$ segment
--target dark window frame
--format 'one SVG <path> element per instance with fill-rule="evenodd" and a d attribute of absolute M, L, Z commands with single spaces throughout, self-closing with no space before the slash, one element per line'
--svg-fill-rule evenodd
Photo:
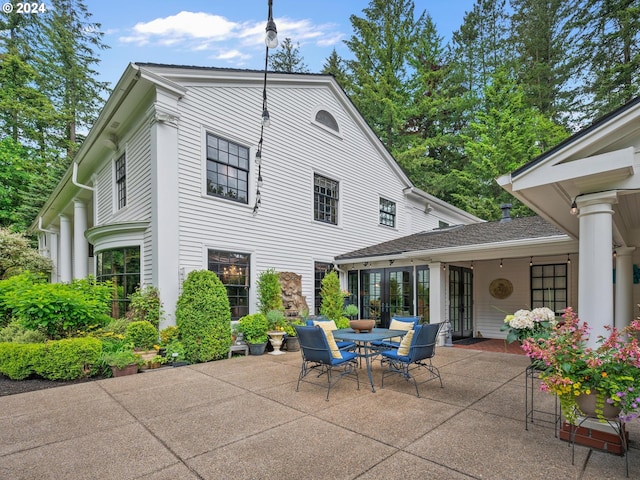
<path fill-rule="evenodd" d="M 430 270 L 429 266 L 418 266 L 416 269 L 416 283 L 417 315 L 421 316 L 424 323 L 430 323 Z"/>
<path fill-rule="evenodd" d="M 547 307 L 554 311 L 559 317 L 568 306 L 568 265 L 565 263 L 557 263 L 555 264 L 548 264 L 532 265 L 530 268 L 530 286 L 531 308 Z"/>
<path fill-rule="evenodd" d="M 237 320 L 245 315 L 249 314 L 249 307 L 251 260 L 251 255 L 246 253 L 221 250 L 210 248 L 207 251 L 207 269 L 215 273 L 226 288 L 230 306 L 232 320 Z"/>
<path fill-rule="evenodd" d="M 396 203 L 392 201 L 382 197 L 380 197 L 379 204 L 379 224 L 393 228 L 395 228 L 396 224 Z"/>
<path fill-rule="evenodd" d="M 116 187 L 117 205 L 118 209 L 122 209 L 127 205 L 126 184 L 126 155 L 124 152 L 121 156 L 116 159 L 115 164 L 115 177 Z"/>
<path fill-rule="evenodd" d="M 112 282 L 113 290 L 111 316 L 114 318 L 121 318 L 127 310 L 130 303 L 130 296 L 141 284 L 142 259 L 140 246 L 124 246 L 100 251 L 96 253 L 97 258 L 96 275 L 96 279 L 101 282 L 108 281 Z"/>
<path fill-rule="evenodd" d="M 206 195 L 214 197 L 222 198 L 244 204 L 248 204 L 249 198 L 250 156 L 250 149 L 237 143 L 209 132 L 206 132 Z"/>
<path fill-rule="evenodd" d="M 322 175 L 314 173 L 314 220 L 324 223 L 338 225 L 339 191 L 339 182 Z"/>

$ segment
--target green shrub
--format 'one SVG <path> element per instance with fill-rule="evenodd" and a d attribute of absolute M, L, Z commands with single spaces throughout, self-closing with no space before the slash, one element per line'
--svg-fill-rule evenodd
<path fill-rule="evenodd" d="M 122 368 L 137 362 L 138 359 L 134 352 L 132 348 L 124 348 L 113 351 L 109 351 L 103 352 L 100 357 L 100 362 L 109 367 Z"/>
<path fill-rule="evenodd" d="M 281 330 L 285 328 L 286 322 L 283 312 L 279 310 L 269 310 L 266 315 L 269 330 Z"/>
<path fill-rule="evenodd" d="M 145 286 L 143 289 L 138 288 L 134 293 L 130 295 L 130 308 L 127 313 L 127 317 L 132 320 L 144 320 L 148 321 L 158 329 L 162 312 L 162 307 L 160 299 L 159 290 L 153 286 Z"/>
<path fill-rule="evenodd" d="M 11 321 L 13 314 L 13 310 L 10 305 L 7 304 L 6 297 L 11 295 L 15 292 L 19 292 L 29 288 L 34 284 L 39 283 L 45 283 L 45 279 L 43 275 L 33 274 L 29 272 L 25 272 L 23 273 L 9 278 L 5 280 L 0 280 L 0 328 L 4 327 Z"/>
<path fill-rule="evenodd" d="M 49 380 L 71 380 L 90 375 L 96 371 L 102 350 L 102 343 L 93 337 L 66 339 L 44 343 L 19 344 L 15 343 L 0 343 L 0 372 L 10 378 L 16 380 L 20 380 L 26 378 L 34 373 Z"/>
<path fill-rule="evenodd" d="M 321 282 L 321 304 L 320 313 L 329 319 L 335 321 L 337 326 L 338 321 L 343 315 L 343 311 L 344 297 L 340 288 L 339 278 L 336 272 L 334 270 L 326 275 Z"/>
<path fill-rule="evenodd" d="M 160 331 L 160 338 L 162 346 L 166 346 L 175 339 L 176 341 L 178 338 L 178 326 L 168 326 Z"/>
<path fill-rule="evenodd" d="M 230 309 L 226 288 L 213 272 L 206 270 L 191 271 L 182 285 L 182 292 L 178 300 L 175 314 L 180 340 L 185 348 L 185 360 L 192 363 L 212 360 L 226 357 L 231 344 Z"/>
<path fill-rule="evenodd" d="M 14 316 L 28 329 L 39 330 L 46 334 L 49 338 L 56 339 L 73 335 L 79 330 L 86 330 L 100 326 L 106 320 L 110 305 L 105 299 L 105 286 L 92 284 L 85 280 L 79 280 L 68 284 L 34 284 L 26 288 L 12 291 L 4 296 L 5 305 L 11 309 Z"/>
<path fill-rule="evenodd" d="M 158 341 L 158 331 L 149 321 L 144 320 L 142 321 L 134 321 L 129 323 L 126 328 L 125 341 L 133 344 L 135 348 L 150 350 Z"/>
<path fill-rule="evenodd" d="M 35 344 L 0 343 L 0 373 L 13 380 L 21 380 L 26 378 L 35 373 L 35 366 L 41 363 L 45 353 L 46 343 Z"/>
<path fill-rule="evenodd" d="M 110 332 L 116 335 L 120 335 L 124 338 L 126 331 L 127 325 L 132 322 L 126 318 L 121 318 L 117 319 L 111 319 L 102 329 L 103 333 Z"/>
<path fill-rule="evenodd" d="M 12 322 L 4 328 L 0 330 L 0 343 L 4 342 L 25 343 L 43 343 L 47 340 L 46 335 L 38 331 L 30 330 L 26 328 L 17 322 Z"/>
<path fill-rule="evenodd" d="M 272 268 L 260 273 L 257 283 L 258 307 L 261 313 L 265 315 L 271 310 L 278 310 L 284 312 L 284 308 L 282 300 L 282 289 L 278 273 Z"/>
<path fill-rule="evenodd" d="M 183 361 L 185 358 L 185 349 L 183 344 L 177 338 L 173 338 L 166 346 L 165 358 L 170 362 L 177 361 Z"/>
<path fill-rule="evenodd" d="M 90 337 L 72 338 L 47 342 L 44 356 L 39 363 L 34 366 L 35 373 L 49 380 L 71 380 L 89 376 L 96 371 L 102 351 L 102 343 L 98 339 Z"/>
<path fill-rule="evenodd" d="M 267 331 L 269 330 L 269 324 L 265 315 L 261 313 L 256 313 L 254 314 L 250 314 L 240 318 L 237 327 L 243 334 L 244 339 L 247 343 L 254 344 L 266 343 L 268 339 Z"/>

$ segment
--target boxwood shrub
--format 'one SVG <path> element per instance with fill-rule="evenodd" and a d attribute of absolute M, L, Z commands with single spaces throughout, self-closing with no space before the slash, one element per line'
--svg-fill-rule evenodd
<path fill-rule="evenodd" d="M 184 347 L 186 360 L 193 363 L 225 358 L 228 353 L 231 343 L 230 308 L 226 289 L 215 273 L 207 270 L 197 270 L 189 273 L 182 286 L 182 292 L 178 300 L 175 314 L 179 338 Z"/>
<path fill-rule="evenodd" d="M 135 348 L 143 349 L 147 350 L 153 348 L 154 344 L 158 343 L 158 330 L 148 321 L 144 320 L 142 321 L 135 321 L 131 322 L 126 326 L 125 337 L 125 341 L 132 343 Z"/>
<path fill-rule="evenodd" d="M 25 344 L 11 343 L 0 343 L 0 372 L 13 380 L 20 380 L 35 374 L 50 380 L 71 380 L 92 375 L 99 364 L 102 347 L 100 340 L 92 337 L 83 337 L 38 343 Z"/>

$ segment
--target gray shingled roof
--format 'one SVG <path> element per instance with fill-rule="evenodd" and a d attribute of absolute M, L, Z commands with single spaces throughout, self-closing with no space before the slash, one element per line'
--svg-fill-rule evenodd
<path fill-rule="evenodd" d="M 421 232 L 336 256 L 336 260 L 363 258 L 399 254 L 410 251 L 418 251 L 474 245 L 557 236 L 567 235 L 537 215 L 532 217 L 514 218 L 509 222 L 487 222 L 456 226 Z"/>

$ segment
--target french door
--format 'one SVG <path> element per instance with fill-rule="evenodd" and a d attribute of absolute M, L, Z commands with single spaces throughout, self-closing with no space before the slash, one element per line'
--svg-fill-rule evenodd
<path fill-rule="evenodd" d="M 360 280 L 361 290 L 360 301 L 361 299 L 360 312 L 361 318 L 368 318 L 375 319 L 377 326 L 387 328 L 390 322 L 390 318 L 395 315 L 413 315 L 413 269 L 409 267 L 374 269 L 362 271 Z"/>
<path fill-rule="evenodd" d="M 453 339 L 469 338 L 473 336 L 473 318 L 472 314 L 473 310 L 472 306 L 473 279 L 472 270 L 467 268 L 453 266 L 449 266 L 449 319 L 451 326 Z"/>

